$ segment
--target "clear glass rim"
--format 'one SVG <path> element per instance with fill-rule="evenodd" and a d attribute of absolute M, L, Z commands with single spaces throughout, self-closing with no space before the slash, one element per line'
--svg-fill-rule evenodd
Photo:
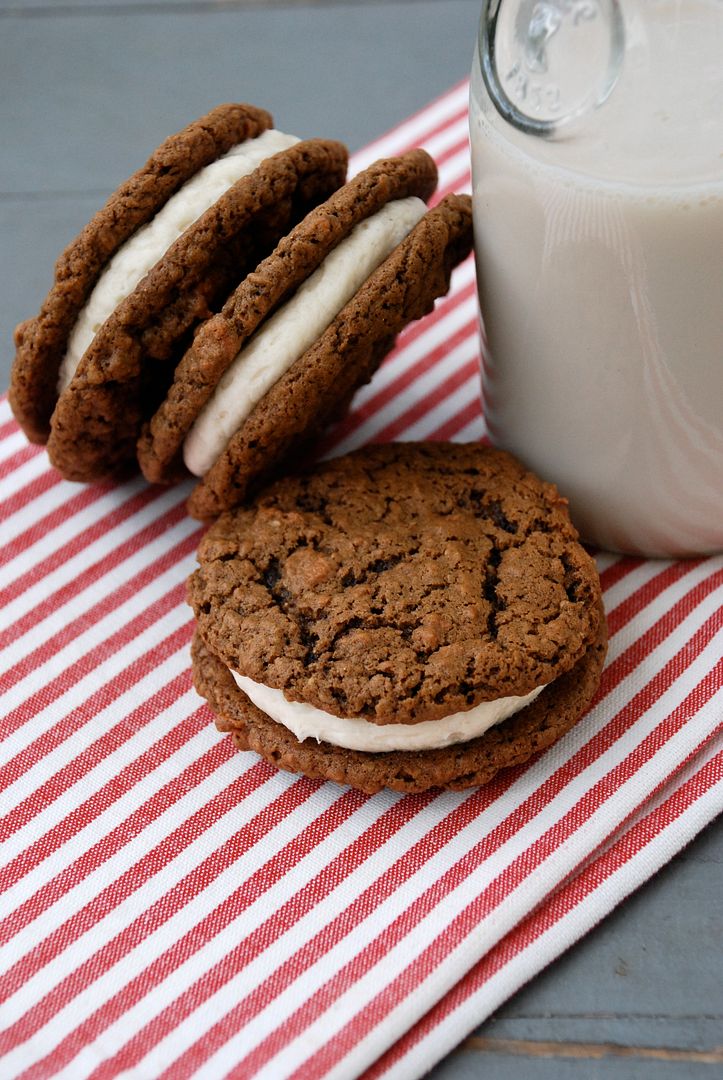
<path fill-rule="evenodd" d="M 523 112 L 514 104 L 505 91 L 498 75 L 495 46 L 498 20 L 504 0 L 484 0 L 480 20 L 477 41 L 478 60 L 485 87 L 493 104 L 503 119 L 524 133 L 550 139 L 559 134 L 571 134 L 584 116 L 593 108 L 597 108 L 607 99 L 617 80 L 625 48 L 625 30 L 619 0 L 611 0 L 611 61 L 606 78 L 592 106 L 587 102 L 559 117 L 549 120 L 540 119 Z"/>

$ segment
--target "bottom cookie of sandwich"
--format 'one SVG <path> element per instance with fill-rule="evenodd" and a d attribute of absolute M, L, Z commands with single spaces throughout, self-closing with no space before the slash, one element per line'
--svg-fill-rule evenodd
<path fill-rule="evenodd" d="M 442 748 L 414 751 L 363 752 L 309 739 L 300 742 L 292 732 L 266 715 L 238 688 L 228 667 L 210 652 L 197 632 L 192 647 L 193 672 L 196 689 L 210 703 L 218 730 L 230 733 L 238 749 L 251 749 L 276 767 L 315 778 L 332 780 L 371 794 L 385 788 L 412 794 L 434 788 L 459 790 L 488 783 L 500 770 L 524 763 L 560 739 L 586 711 L 597 692 L 607 647 L 607 628 L 601 611 L 598 635 L 575 665 L 548 685 L 531 704 L 475 739 Z"/>

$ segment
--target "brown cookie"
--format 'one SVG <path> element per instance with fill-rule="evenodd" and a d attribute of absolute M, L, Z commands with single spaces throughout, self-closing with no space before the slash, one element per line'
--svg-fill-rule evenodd
<path fill-rule="evenodd" d="M 138 447 L 139 462 L 146 477 L 152 482 L 168 483 L 186 474 L 181 455 L 183 441 L 197 415 L 242 347 L 267 317 L 277 310 L 320 265 L 326 257 L 360 222 L 376 213 L 388 202 L 414 195 L 426 201 L 436 187 L 437 169 L 427 152 L 418 149 L 396 158 L 378 161 L 339 189 L 322 205 L 313 210 L 279 243 L 274 252 L 243 280 L 219 313 L 201 326 L 190 348 L 178 366 L 168 394 L 143 434 Z"/>
<path fill-rule="evenodd" d="M 357 388 L 370 379 L 406 324 L 431 311 L 435 299 L 447 291 L 452 268 L 470 252 L 472 237 L 471 199 L 467 196 L 449 195 L 425 216 L 367 280 L 320 337 L 267 392 L 190 495 L 189 513 L 202 520 L 212 519 L 225 510 L 242 504 L 259 484 L 277 472 L 316 438 L 331 419 L 343 413 Z"/>
<path fill-rule="evenodd" d="M 50 418 L 57 398 L 58 372 L 72 328 L 105 265 L 138 228 L 148 222 L 174 193 L 195 173 L 229 150 L 234 145 L 259 134 L 273 123 L 267 111 L 249 105 L 227 104 L 219 107 L 163 142 L 144 166 L 123 184 L 61 255 L 55 267 L 55 281 L 37 316 L 19 325 L 15 334 L 17 353 L 11 376 L 10 401 L 15 415 L 31 442 L 43 443 L 48 439 Z"/>
<path fill-rule="evenodd" d="M 100 328 L 82 358 L 71 383 L 59 398 L 52 416 L 48 450 L 51 461 L 67 479 L 89 481 L 124 473 L 136 467 L 135 450 L 143 421 L 153 414 L 173 378 L 173 370 L 195 326 L 221 303 L 240 275 L 245 275 L 294 223 L 345 181 L 347 151 L 340 143 L 308 139 L 268 158 L 253 172 L 234 183 L 174 244 Z"/>
<path fill-rule="evenodd" d="M 198 634 L 194 639 L 192 650 L 194 685 L 213 709 L 218 731 L 230 733 L 238 750 L 251 749 L 278 768 L 351 786 L 372 795 L 384 787 L 407 793 L 421 792 L 435 787 L 459 790 L 488 783 L 500 770 L 527 762 L 532 756 L 557 742 L 576 722 L 591 704 L 598 686 L 606 652 L 607 628 L 601 611 L 598 636 L 574 667 L 546 688 L 532 704 L 476 739 L 444 748 L 413 752 L 397 751 L 366 753 L 308 739 L 301 742 L 285 727 L 270 719 L 241 692 L 225 665 L 209 651 Z"/>
<path fill-rule="evenodd" d="M 408 784 L 403 790 L 475 783 L 501 766 L 524 760 L 571 725 L 591 698 L 603 659 L 605 637 L 600 585 L 594 562 L 580 546 L 563 499 L 507 453 L 476 444 L 408 443 L 372 446 L 318 466 L 308 474 L 278 481 L 248 508 L 224 515 L 209 531 L 199 547 L 199 568 L 189 580 L 188 595 L 199 625 L 194 664 L 199 687 L 243 741 L 289 767 L 348 781 L 366 790 Z M 367 755 L 299 741 L 257 710 L 249 710 L 228 669 L 333 715 L 361 719 L 381 726 L 436 721 L 488 701 L 527 694 L 542 684 L 548 688 L 524 711 L 531 724 L 506 722 L 480 739 L 443 750 Z M 426 774 L 421 765 L 430 753 L 434 769 Z M 369 756 L 378 763 L 370 773 L 365 762 Z M 504 731 L 516 732 L 511 744 Z"/>

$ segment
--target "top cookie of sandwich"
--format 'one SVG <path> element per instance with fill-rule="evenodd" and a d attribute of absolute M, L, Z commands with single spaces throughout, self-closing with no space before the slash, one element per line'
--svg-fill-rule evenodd
<path fill-rule="evenodd" d="M 579 544 L 562 497 L 506 453 L 475 444 L 410 443 L 374 446 L 326 463 L 307 474 L 280 480 L 244 509 L 224 515 L 208 532 L 199 549 L 200 568 L 189 580 L 189 595 L 204 645 L 230 669 L 336 716 L 358 717 L 380 724 L 435 720 L 499 697 L 524 695 L 571 669 L 595 640 L 600 624 L 600 585 L 594 563 Z"/>

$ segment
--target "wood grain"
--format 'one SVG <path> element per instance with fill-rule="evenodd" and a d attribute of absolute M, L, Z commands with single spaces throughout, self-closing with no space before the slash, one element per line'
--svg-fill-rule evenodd
<path fill-rule="evenodd" d="M 640 1058 L 664 1061 L 692 1062 L 708 1064 L 723 1064 L 723 1047 L 702 1051 L 662 1047 L 625 1046 L 612 1043 L 561 1043 L 550 1041 L 537 1041 L 489 1038 L 473 1036 L 460 1045 L 458 1052 L 471 1051 L 532 1057 L 553 1058 L 558 1057 L 584 1059 L 600 1059 L 609 1057 L 628 1058 Z"/>

